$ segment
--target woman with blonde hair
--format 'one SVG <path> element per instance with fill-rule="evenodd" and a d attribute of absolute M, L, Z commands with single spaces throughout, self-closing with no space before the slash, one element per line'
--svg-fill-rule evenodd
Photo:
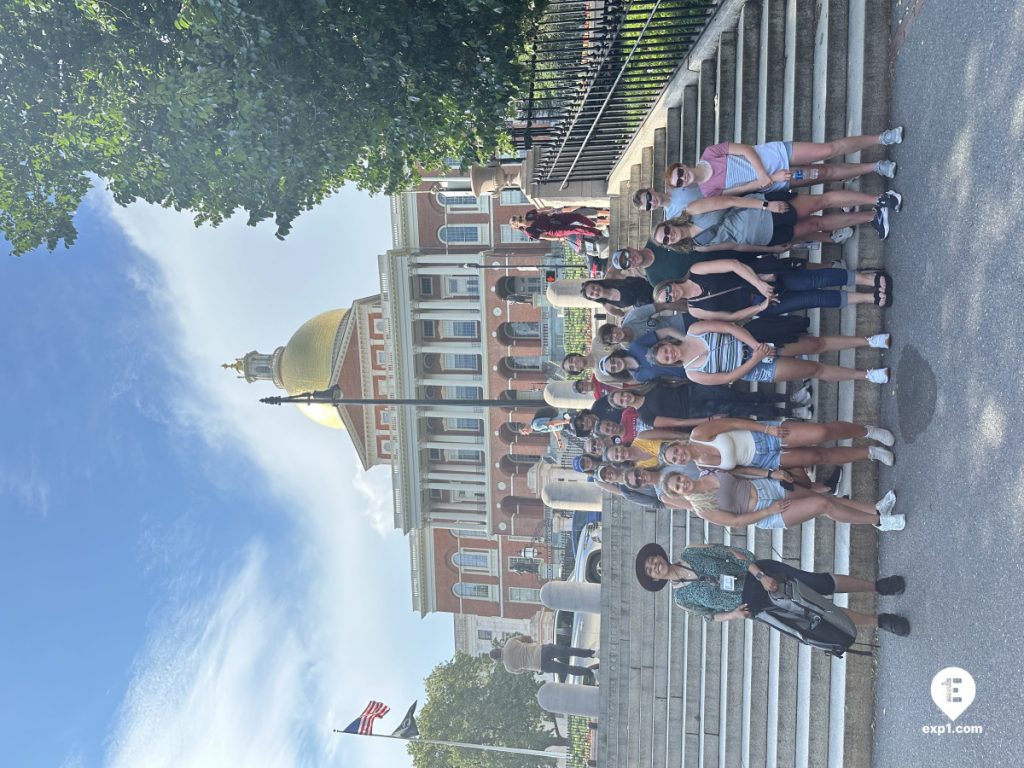
<path fill-rule="evenodd" d="M 751 524 L 764 529 L 786 529 L 823 515 L 840 523 L 873 525 L 883 531 L 897 531 L 905 528 L 905 516 L 892 512 L 897 499 L 891 490 L 874 505 L 825 495 L 821 491 L 794 486 L 792 477 L 784 470 L 769 470 L 759 477 L 747 477 L 745 468 L 741 475 L 718 470 L 706 472 L 696 479 L 681 470 L 667 470 L 662 472 L 656 488 L 660 502 L 669 508 L 691 510 L 708 522 L 725 527 L 744 527 Z"/>
<path fill-rule="evenodd" d="M 734 418 L 722 418 L 709 421 L 694 427 L 687 441 L 674 441 L 663 444 L 659 454 L 665 464 L 684 465 L 692 462 L 702 468 L 730 470 L 738 468 L 791 469 L 822 464 L 842 464 L 859 461 L 877 461 L 888 466 L 893 466 L 894 456 L 889 447 L 894 444 L 894 435 L 886 429 L 847 422 L 814 423 L 793 421 L 763 422 Z M 865 438 L 879 444 L 859 447 L 822 447 L 824 443 L 855 438 Z"/>

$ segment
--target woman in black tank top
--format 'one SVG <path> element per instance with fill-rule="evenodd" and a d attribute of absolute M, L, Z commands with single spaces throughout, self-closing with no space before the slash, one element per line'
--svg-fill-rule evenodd
<path fill-rule="evenodd" d="M 805 268 L 778 269 L 770 273 L 759 273 L 739 261 L 723 259 L 696 263 L 683 280 L 665 281 L 654 288 L 655 301 L 686 312 L 697 319 L 742 322 L 758 315 L 774 316 L 811 308 L 840 308 L 848 305 L 873 302 L 888 306 L 892 279 L 882 271 L 857 272 L 833 268 L 809 270 Z M 875 293 L 856 291 L 858 287 L 873 288 Z M 843 287 L 849 287 L 850 291 L 834 290 Z"/>

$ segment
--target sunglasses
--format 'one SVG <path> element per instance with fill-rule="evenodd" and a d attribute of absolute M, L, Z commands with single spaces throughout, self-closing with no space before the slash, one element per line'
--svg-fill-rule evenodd
<path fill-rule="evenodd" d="M 645 194 L 645 199 L 644 210 L 649 211 L 653 208 L 653 194 L 648 190 Z"/>
<path fill-rule="evenodd" d="M 618 261 L 620 265 L 621 269 L 625 270 L 631 268 L 631 258 L 629 252 L 625 250 L 621 250 L 618 255 Z"/>
<path fill-rule="evenodd" d="M 655 241 L 662 245 L 666 244 L 671 232 L 671 225 L 667 224 L 662 224 L 655 230 Z"/>

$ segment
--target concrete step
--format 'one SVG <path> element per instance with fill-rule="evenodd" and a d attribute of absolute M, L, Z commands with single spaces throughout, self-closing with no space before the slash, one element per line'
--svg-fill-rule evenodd
<path fill-rule="evenodd" d="M 601 681 L 609 726 L 601 724 L 599 759 L 603 765 L 686 766 L 867 766 L 870 762 L 870 734 L 852 724 L 871 721 L 871 659 L 836 662 L 750 622 L 711 626 L 672 607 L 668 595 L 643 593 L 633 579 L 633 555 L 644 542 L 658 539 L 677 555 L 687 542 L 724 541 L 724 532 L 684 513 L 641 513 L 633 510 L 615 519 L 624 530 L 614 551 L 606 552 L 606 577 L 627 582 L 618 592 L 603 590 L 605 617 L 601 645 L 619 644 L 615 680 Z M 713 55 L 699 63 L 699 74 L 661 118 L 665 120 L 612 203 L 612 246 L 644 244 L 651 222 L 632 208 L 629 198 L 638 186 L 660 185 L 661 170 L 677 158 L 692 164 L 704 146 L 733 138 L 750 143 L 773 139 L 822 140 L 846 134 L 848 126 L 885 127 L 886 75 L 878 63 L 884 60 L 889 20 L 884 8 L 849 0 L 764 0 L 746 3 L 734 28 L 723 33 Z M 855 574 L 869 576 L 874 573 L 876 534 L 822 520 L 776 535 L 758 530 L 732 532 L 729 543 L 811 570 L 834 570 L 853 565 Z M 861 383 L 841 387 L 824 383 L 817 387 L 819 419 L 851 418 L 872 423 L 878 416 L 877 388 Z M 877 331 L 882 317 L 873 307 L 815 318 L 824 333 L 868 333 Z M 829 260 L 840 253 L 863 264 L 879 264 L 882 252 L 874 237 L 860 237 L 843 247 L 827 246 L 811 255 Z M 848 476 L 858 499 L 875 497 L 877 478 L 872 468 L 858 465 Z M 858 351 L 857 365 L 877 364 L 878 351 Z M 860 186 L 870 192 L 884 189 L 878 177 L 865 177 Z M 874 610 L 871 601 L 853 601 L 853 607 Z M 864 152 L 867 161 L 879 158 L 881 151 Z"/>

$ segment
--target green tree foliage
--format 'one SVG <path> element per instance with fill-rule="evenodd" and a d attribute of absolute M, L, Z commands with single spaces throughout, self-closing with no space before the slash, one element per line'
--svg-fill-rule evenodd
<path fill-rule="evenodd" d="M 294 219 L 347 181 L 374 192 L 391 192 L 408 184 L 417 167 L 436 167 L 449 157 L 469 160 L 503 145 L 503 122 L 523 77 L 522 53 L 538 0 L 389 0 L 369 3 L 344 0 L 149 0 L 0 0 L 0 227 L 18 255 L 44 242 L 49 249 L 76 239 L 72 218 L 94 175 L 101 178 L 120 205 L 139 199 L 195 212 L 196 223 L 219 223 L 240 207 L 248 212 L 250 225 L 272 217 L 282 238 Z"/>
<path fill-rule="evenodd" d="M 426 679 L 426 702 L 417 718 L 421 738 L 537 749 L 544 749 L 557 741 L 541 725 L 544 713 L 535 699 L 540 685 L 532 674 L 510 675 L 502 665 L 488 658 L 458 653 L 453 660 L 438 665 Z M 411 741 L 408 747 L 416 768 L 526 768 L 540 765 L 549 768 L 554 762 L 540 758 L 440 747 Z"/>

